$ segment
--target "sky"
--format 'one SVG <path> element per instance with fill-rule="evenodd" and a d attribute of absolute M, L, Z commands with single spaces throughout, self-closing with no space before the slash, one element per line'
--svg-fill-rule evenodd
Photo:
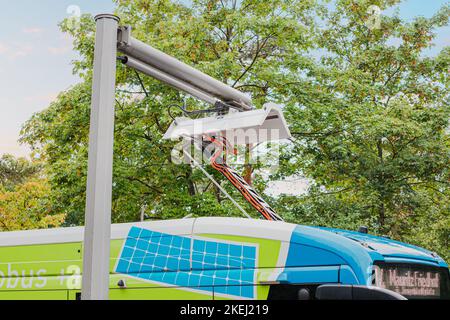
<path fill-rule="evenodd" d="M 17 142 L 22 124 L 35 113 L 46 108 L 59 92 L 65 90 L 80 80 L 73 75 L 71 61 L 76 57 L 76 53 L 72 51 L 71 39 L 58 30 L 58 23 L 75 12 L 96 14 L 114 11 L 114 5 L 111 0 L 18 0 L 14 1 L 0 0 L 2 4 L 0 12 L 0 20 L 2 24 L 0 31 L 0 155 L 8 153 L 18 156 L 26 156 L 29 152 L 28 147 L 21 145 Z M 410 19 L 418 15 L 429 17 L 448 1 L 440 0 L 407 0 L 399 6 L 401 18 Z M 446 45 L 450 45 L 450 29 L 447 27 L 440 30 L 435 43 L 436 47 L 429 52 L 433 55 Z"/>
<path fill-rule="evenodd" d="M 35 113 L 46 108 L 49 104 L 59 93 L 80 80 L 72 74 L 71 61 L 77 56 L 72 50 L 71 39 L 59 31 L 58 23 L 75 12 L 78 7 L 82 13 L 93 13 L 112 12 L 114 7 L 111 0 L 18 0 L 14 1 L 0 0 L 1 5 L 0 16 L 1 25 L 0 32 L 0 155 L 8 153 L 18 156 L 26 156 L 29 151 L 27 147 L 19 145 L 17 141 L 22 124 Z"/>

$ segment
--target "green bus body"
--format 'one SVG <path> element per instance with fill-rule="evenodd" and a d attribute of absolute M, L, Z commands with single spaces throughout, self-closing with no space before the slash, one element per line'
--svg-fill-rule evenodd
<path fill-rule="evenodd" d="M 274 294 L 273 287 L 284 285 L 314 287 L 323 284 L 373 285 L 374 266 L 379 262 L 389 263 L 394 255 L 396 262 L 423 262 L 425 267 L 446 269 L 446 264 L 439 258 L 433 257 L 424 250 L 407 245 L 402 249 L 395 243 L 396 254 L 389 253 L 391 258 L 382 256 L 386 246 L 371 251 L 355 241 L 333 232 L 311 227 L 302 227 L 282 222 L 226 218 L 200 218 L 113 225 L 110 253 L 110 299 L 210 300 L 215 299 L 267 299 Z M 83 227 L 0 233 L 0 300 L 10 299 L 73 300 L 80 299 L 83 250 Z M 432 273 L 424 290 L 432 294 L 442 294 L 447 289 L 436 289 L 433 280 L 436 276 Z"/>

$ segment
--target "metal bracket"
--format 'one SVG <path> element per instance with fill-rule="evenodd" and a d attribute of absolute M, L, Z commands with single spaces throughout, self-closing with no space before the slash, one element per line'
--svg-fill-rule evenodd
<path fill-rule="evenodd" d="M 117 43 L 118 41 L 118 47 L 125 47 L 129 46 L 130 42 L 131 34 L 131 26 L 120 26 L 118 29 L 118 38 Z"/>

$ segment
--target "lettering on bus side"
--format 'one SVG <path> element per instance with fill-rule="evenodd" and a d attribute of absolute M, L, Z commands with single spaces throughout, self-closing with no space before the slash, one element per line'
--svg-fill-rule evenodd
<path fill-rule="evenodd" d="M 42 288 L 46 286 L 47 282 L 47 278 L 45 277 L 46 269 L 40 269 L 36 272 L 33 270 L 15 270 L 9 262 L 7 265 L 7 270 L 6 274 L 0 270 L 0 289 L 13 289 L 17 288 L 28 289 L 35 287 L 36 288 Z"/>
<path fill-rule="evenodd" d="M 41 289 L 47 286 L 48 282 L 48 273 L 46 269 L 40 269 L 35 272 L 35 269 L 22 270 L 14 268 L 11 263 L 7 263 L 6 275 L 4 271 L 0 270 L 0 290 L 5 289 Z M 62 268 L 59 275 L 55 277 L 56 279 L 55 285 L 61 287 L 69 289 L 81 289 L 81 268 L 77 265 L 70 265 L 66 268 Z"/>

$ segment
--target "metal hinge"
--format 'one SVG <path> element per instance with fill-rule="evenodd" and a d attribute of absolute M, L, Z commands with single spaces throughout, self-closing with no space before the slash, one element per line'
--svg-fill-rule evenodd
<path fill-rule="evenodd" d="M 131 34 L 131 26 L 120 26 L 118 29 L 118 37 L 117 41 L 118 43 L 118 47 L 124 47 L 129 45 L 130 44 Z"/>

